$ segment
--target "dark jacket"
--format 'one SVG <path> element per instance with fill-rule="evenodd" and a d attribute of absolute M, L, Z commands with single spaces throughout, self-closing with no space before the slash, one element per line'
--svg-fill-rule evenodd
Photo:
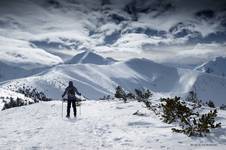
<path fill-rule="evenodd" d="M 82 94 L 78 92 L 77 88 L 72 85 L 74 84 L 69 84 L 69 85 L 65 90 L 62 96 L 63 98 L 67 93 L 68 99 L 76 99 L 76 98 L 75 94 L 80 95 Z"/>

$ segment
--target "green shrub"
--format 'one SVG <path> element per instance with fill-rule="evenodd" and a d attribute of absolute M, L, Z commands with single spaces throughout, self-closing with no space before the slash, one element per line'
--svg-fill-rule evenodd
<path fill-rule="evenodd" d="M 194 113 L 194 108 L 190 108 L 185 105 L 187 104 L 180 101 L 180 97 L 175 97 L 173 98 L 162 98 L 161 101 L 163 102 L 162 105 L 163 113 L 162 118 L 163 116 L 163 121 L 170 124 L 170 123 L 175 122 L 179 122 L 181 129 L 172 128 L 172 131 L 175 132 L 179 133 L 183 133 L 189 136 L 202 136 L 206 134 L 207 133 L 209 133 L 211 128 L 217 128 L 221 126 L 221 123 L 215 123 L 215 119 L 217 116 L 217 110 L 211 111 L 206 114 L 202 114 L 199 118 L 199 113 Z"/>
<path fill-rule="evenodd" d="M 200 118 L 197 119 L 195 118 L 194 117 L 192 121 L 188 120 L 190 121 L 186 124 L 188 126 L 181 128 L 183 129 L 178 129 L 172 128 L 172 131 L 175 132 L 179 133 L 183 133 L 189 136 L 203 136 L 207 133 L 209 133 L 211 128 L 217 128 L 221 127 L 221 123 L 215 123 L 215 119 L 217 116 L 217 110 L 215 109 L 214 111 L 210 111 L 210 112 L 206 114 L 202 114 Z"/>
<path fill-rule="evenodd" d="M 11 97 L 10 97 L 8 102 L 5 100 L 3 101 L 4 103 L 3 109 L 1 110 L 9 109 L 10 108 L 22 106 L 27 105 L 26 100 L 24 100 L 20 98 L 16 97 L 18 98 L 15 99 Z"/>
<path fill-rule="evenodd" d="M 19 88 L 15 91 L 18 93 L 24 94 L 26 98 L 27 97 L 33 99 L 35 103 L 41 101 L 51 101 L 51 98 L 48 98 L 44 93 L 39 91 L 35 88 L 30 87 L 26 86 L 24 86 Z"/>
<path fill-rule="evenodd" d="M 161 101 L 164 102 L 165 102 L 165 104 L 163 103 L 161 104 L 163 111 L 163 116 L 162 114 L 163 120 L 163 121 L 170 124 L 170 123 L 174 122 L 178 119 L 180 119 L 182 123 L 183 122 L 187 122 L 187 118 L 194 114 L 193 113 L 190 108 L 189 108 L 185 105 L 180 102 L 180 97 L 175 97 L 173 98 L 162 98 Z"/>
<path fill-rule="evenodd" d="M 124 90 L 121 86 L 117 86 L 116 89 L 115 97 L 118 98 L 122 98 L 124 101 L 125 103 L 127 101 L 126 94 L 126 92 Z"/>
<path fill-rule="evenodd" d="M 141 101 L 147 101 L 152 95 L 153 94 L 149 91 L 151 90 L 146 89 L 148 90 L 143 90 L 135 89 L 136 96 L 135 94 L 136 99 L 140 102 Z"/>
<path fill-rule="evenodd" d="M 206 102 L 207 105 L 212 108 L 215 108 L 215 106 L 214 102 L 210 100 L 211 101 Z"/>
<path fill-rule="evenodd" d="M 226 110 L 226 105 L 224 104 L 223 103 L 220 107 L 221 110 Z"/>

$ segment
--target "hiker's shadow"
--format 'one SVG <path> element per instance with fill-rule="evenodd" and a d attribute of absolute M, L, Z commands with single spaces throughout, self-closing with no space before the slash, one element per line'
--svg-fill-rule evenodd
<path fill-rule="evenodd" d="M 68 119 L 63 119 L 63 120 L 68 122 L 75 123 L 79 120 L 78 119 L 70 118 Z"/>
<path fill-rule="evenodd" d="M 70 118 L 68 119 L 63 119 L 63 120 L 68 122 L 75 123 L 79 121 L 80 120 L 82 119 L 76 118 Z"/>

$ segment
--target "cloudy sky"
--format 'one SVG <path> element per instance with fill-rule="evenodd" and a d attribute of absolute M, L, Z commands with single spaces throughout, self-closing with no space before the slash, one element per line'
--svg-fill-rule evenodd
<path fill-rule="evenodd" d="M 220 0 L 192 0 L 188 1 L 184 0 L 0 0 L 0 59 L 5 60 L 9 58 L 13 60 L 32 62 L 33 61 L 28 59 L 25 51 L 29 51 L 34 54 L 45 55 L 43 56 L 52 58 L 47 62 L 51 64 L 60 62 L 71 57 L 79 52 L 86 50 L 91 50 L 118 59 L 128 59 L 134 57 L 145 57 L 158 62 L 186 66 L 192 65 L 197 65 L 219 56 L 226 56 L 226 1 Z"/>

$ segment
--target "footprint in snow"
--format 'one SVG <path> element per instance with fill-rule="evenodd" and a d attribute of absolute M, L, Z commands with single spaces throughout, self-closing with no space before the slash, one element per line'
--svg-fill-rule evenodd
<path fill-rule="evenodd" d="M 148 122 L 138 121 L 136 122 L 130 122 L 129 121 L 128 126 L 135 126 L 138 127 L 136 126 L 144 127 L 148 127 L 152 124 Z"/>
<path fill-rule="evenodd" d="M 161 149 L 166 148 L 166 146 L 161 146 Z"/>
<path fill-rule="evenodd" d="M 6 139 L 8 137 L 6 136 L 0 136 L 0 139 Z"/>
<path fill-rule="evenodd" d="M 121 107 L 117 106 L 116 109 L 123 109 L 125 108 Z"/>
<path fill-rule="evenodd" d="M 17 134 L 22 134 L 17 130 L 13 131 Z"/>
<path fill-rule="evenodd" d="M 178 141 L 178 143 L 182 144 L 183 142 L 182 141 Z"/>
<path fill-rule="evenodd" d="M 114 141 L 121 141 L 122 139 L 122 137 L 118 137 L 120 138 L 114 138 Z"/>

